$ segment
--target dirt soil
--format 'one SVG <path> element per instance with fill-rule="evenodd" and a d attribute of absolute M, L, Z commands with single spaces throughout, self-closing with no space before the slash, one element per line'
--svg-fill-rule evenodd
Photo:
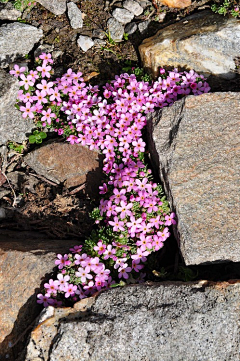
<path fill-rule="evenodd" d="M 25 11 L 22 21 L 40 28 L 44 31 L 43 43 L 55 46 L 53 51 L 60 51 L 61 55 L 56 59 L 54 67 L 55 75 L 62 75 L 69 67 L 76 71 L 81 71 L 93 83 L 102 84 L 119 74 L 126 60 L 131 60 L 133 65 L 139 64 L 138 46 L 144 38 L 154 35 L 159 29 L 179 20 L 194 12 L 207 8 L 211 3 L 205 0 L 199 1 L 194 1 L 192 6 L 184 10 L 177 10 L 158 5 L 155 1 L 145 10 L 143 14 L 137 18 L 136 22 L 151 20 L 148 30 L 143 36 L 138 32 L 118 44 L 112 44 L 105 38 L 107 42 L 106 46 L 97 48 L 95 47 L 83 53 L 77 45 L 76 40 L 80 34 L 92 36 L 94 30 L 99 29 L 106 31 L 107 27 L 106 23 L 110 16 L 111 6 L 106 7 L 105 0 L 86 1 L 76 2 L 84 15 L 84 28 L 76 30 L 71 28 L 66 14 L 56 16 L 38 4 L 29 12 Z M 90 232 L 93 224 L 88 214 L 98 203 L 98 199 L 91 199 L 86 194 L 84 189 L 66 189 L 63 184 L 57 185 L 37 174 L 23 163 L 22 155 L 34 149 L 34 145 L 25 144 L 25 148 L 22 154 L 10 149 L 2 161 L 2 172 L 0 172 L 0 211 L 6 213 L 6 217 L 1 219 L 0 228 L 22 231 L 37 231 L 45 234 L 49 240 L 54 239 L 72 239 L 74 244 L 78 244 L 85 239 Z M 175 241 L 171 240 L 171 252 L 165 250 L 159 255 L 162 265 L 173 270 L 182 262 Z M 26 60 L 30 68 L 34 57 L 34 48 Z M 227 85 L 218 84 L 216 90 L 230 90 Z M 232 82 L 231 90 L 239 89 L 239 84 Z M 47 137 L 54 140 L 56 137 L 55 133 Z M 239 65 L 237 58 L 235 66 Z M 115 7 L 119 3 L 115 2 Z"/>

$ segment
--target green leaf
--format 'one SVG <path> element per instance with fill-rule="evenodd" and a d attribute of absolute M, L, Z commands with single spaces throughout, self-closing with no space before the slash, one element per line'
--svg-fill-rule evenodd
<path fill-rule="evenodd" d="M 44 132 L 40 132 L 39 134 L 42 139 L 43 139 L 47 138 L 47 134 Z"/>
<path fill-rule="evenodd" d="M 29 143 L 34 144 L 36 141 L 36 139 L 34 135 L 30 135 L 29 138 Z"/>

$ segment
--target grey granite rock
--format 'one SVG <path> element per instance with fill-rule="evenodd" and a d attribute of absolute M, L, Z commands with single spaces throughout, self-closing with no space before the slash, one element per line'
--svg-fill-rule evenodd
<path fill-rule="evenodd" d="M 125 9 L 119 8 L 117 8 L 113 10 L 112 14 L 115 19 L 119 22 L 123 24 L 126 24 L 132 21 L 134 17 L 134 14 L 129 11 Z"/>
<path fill-rule="evenodd" d="M 82 51 L 86 52 L 88 50 L 94 45 L 94 41 L 88 36 L 86 36 L 80 35 L 77 41 L 78 46 L 80 47 Z"/>
<path fill-rule="evenodd" d="M 2 68 L 7 66 L 14 61 L 17 57 L 26 55 L 43 36 L 43 31 L 34 27 L 33 26 L 21 23 L 11 23 L 0 26 L 0 65 Z"/>
<path fill-rule="evenodd" d="M 225 17 L 214 13 L 210 11 L 203 11 L 190 16 L 176 23 L 162 29 L 155 35 L 149 39 L 145 39 L 139 48 L 140 55 L 144 66 L 152 71 L 153 75 L 157 75 L 159 67 L 167 66 L 188 68 L 208 75 L 212 74 L 227 79 L 231 79 L 236 76 L 234 59 L 239 56 L 240 40 L 240 20 L 232 17 Z"/>
<path fill-rule="evenodd" d="M 31 119 L 23 119 L 21 112 L 16 109 L 14 105 L 16 101 L 17 95 L 19 89 L 18 80 L 6 72 L 2 69 L 0 69 L 0 145 L 5 144 L 10 140 L 21 143 L 23 141 L 27 139 L 26 133 L 30 133 L 35 126 Z"/>
<path fill-rule="evenodd" d="M 71 27 L 74 29 L 78 29 L 83 27 L 83 23 L 82 14 L 81 10 L 79 9 L 75 3 L 71 2 L 70 1 L 67 5 L 68 11 L 68 15 L 70 22 Z"/>
<path fill-rule="evenodd" d="M 150 23 L 150 20 L 145 20 L 147 21 L 140 22 L 138 25 L 139 32 L 142 34 L 144 34 L 147 30 Z"/>
<path fill-rule="evenodd" d="M 66 4 L 67 0 L 37 0 L 40 4 L 48 10 L 52 12 L 53 14 L 58 15 L 62 15 L 66 10 Z"/>
<path fill-rule="evenodd" d="M 142 14 L 143 10 L 143 9 L 139 3 L 133 0 L 127 0 L 123 2 L 123 7 L 132 13 L 136 16 L 138 16 Z"/>
<path fill-rule="evenodd" d="M 215 262 L 231 261 L 240 262 L 240 229 L 239 206 L 240 172 L 240 93 L 222 93 L 205 94 L 198 96 L 190 96 L 185 99 L 174 103 L 171 107 L 162 109 L 159 115 L 158 121 L 153 130 L 153 142 L 149 139 L 151 157 L 156 169 L 159 168 L 160 176 L 164 184 L 165 191 L 171 204 L 177 215 L 178 222 L 176 235 L 179 239 L 180 249 L 187 265 Z M 149 134 L 151 135 L 150 127 L 152 122 L 149 122 Z"/>
<path fill-rule="evenodd" d="M 130 22 L 132 23 L 130 23 L 125 26 L 125 28 L 124 32 L 130 35 L 134 33 L 138 28 L 136 23 Z"/>
<path fill-rule="evenodd" d="M 21 11 L 15 9 L 12 3 L 9 2 L 5 4 L 3 3 L 2 5 L 0 2 L 0 20 L 11 20 L 9 21 L 17 20 L 20 16 L 21 18 Z"/>
<path fill-rule="evenodd" d="M 49 317 L 33 330 L 27 349 L 27 355 L 24 361 L 58 361 L 62 360 L 75 361 L 137 361 L 216 361 L 237 360 L 239 355 L 239 331 L 240 311 L 239 307 L 240 283 L 213 283 L 208 285 L 205 280 L 198 283 L 184 283 L 177 282 L 147 285 L 133 285 L 128 287 L 115 289 L 102 293 L 98 296 L 83 300 L 75 305 L 75 310 L 68 308 L 54 310 L 50 309 Z"/>
<path fill-rule="evenodd" d="M 124 28 L 122 24 L 114 18 L 110 18 L 107 23 L 108 29 L 108 30 L 110 33 L 111 37 L 115 42 L 119 42 L 122 41 L 124 33 Z"/>
<path fill-rule="evenodd" d="M 106 38 L 106 33 L 101 29 L 94 29 L 92 33 L 93 38 L 97 38 L 102 39 Z"/>
<path fill-rule="evenodd" d="M 54 51 L 54 47 L 53 45 L 45 44 L 41 44 L 34 52 L 34 56 L 37 57 L 43 53 L 52 53 L 53 49 Z"/>
<path fill-rule="evenodd" d="M 106 45 L 106 41 L 101 39 L 95 39 L 94 42 L 94 46 L 98 48 L 104 47 Z"/>

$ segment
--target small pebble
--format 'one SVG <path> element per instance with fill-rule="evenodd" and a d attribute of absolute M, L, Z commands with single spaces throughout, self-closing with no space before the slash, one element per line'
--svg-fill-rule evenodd
<path fill-rule="evenodd" d="M 137 27 L 136 23 L 130 23 L 126 25 L 125 28 L 124 32 L 130 35 L 134 33 L 137 29 Z"/>
<path fill-rule="evenodd" d="M 74 29 L 78 29 L 83 27 L 82 11 L 81 13 L 81 11 L 75 3 L 71 2 L 67 4 L 68 11 L 68 15 L 70 22 L 71 27 Z"/>
<path fill-rule="evenodd" d="M 141 34 L 144 34 L 147 30 L 148 26 L 150 22 L 150 20 L 147 20 L 138 24 L 138 28 Z"/>
<path fill-rule="evenodd" d="M 94 42 L 90 37 L 86 36 L 80 35 L 77 41 L 78 46 L 85 52 L 91 48 L 94 44 Z"/>
<path fill-rule="evenodd" d="M 119 22 L 123 24 L 126 24 L 132 21 L 134 17 L 134 14 L 129 11 L 125 9 L 120 8 L 116 8 L 112 13 L 113 17 Z"/>
<path fill-rule="evenodd" d="M 138 16 L 142 14 L 143 13 L 143 9 L 138 2 L 137 2 L 133 0 L 126 0 L 125 2 L 124 0 L 123 7 L 132 13 L 136 16 Z"/>
<path fill-rule="evenodd" d="M 124 28 L 121 23 L 120 23 L 114 18 L 110 18 L 107 23 L 108 28 L 107 33 L 109 30 L 111 38 L 116 42 L 121 42 L 124 34 Z"/>

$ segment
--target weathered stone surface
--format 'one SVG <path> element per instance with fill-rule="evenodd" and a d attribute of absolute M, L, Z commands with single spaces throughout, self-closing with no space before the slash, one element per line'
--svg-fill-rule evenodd
<path fill-rule="evenodd" d="M 123 7 L 132 13 L 136 16 L 138 16 L 142 14 L 143 10 L 143 9 L 139 3 L 133 0 L 127 0 L 123 2 Z"/>
<path fill-rule="evenodd" d="M 170 8 L 177 8 L 182 9 L 187 7 L 191 5 L 191 0 L 157 0 L 157 3 L 161 4 L 159 5 L 164 5 L 169 7 Z"/>
<path fill-rule="evenodd" d="M 9 74 L 4 71 L 5 70 L 0 69 L 0 145 L 4 144 L 10 140 L 17 142 L 22 142 L 27 138 L 25 133 L 31 133 L 31 129 L 35 127 L 31 119 L 23 119 L 22 113 L 15 108 L 15 104 L 17 96 L 17 93 L 19 89 L 18 80 Z"/>
<path fill-rule="evenodd" d="M 107 23 L 108 29 L 108 30 L 110 33 L 111 37 L 115 42 L 119 42 L 122 40 L 124 33 L 124 28 L 121 23 L 114 18 L 110 18 Z"/>
<path fill-rule="evenodd" d="M 69 248 L 73 246 L 73 241 L 62 240 L 47 240 L 45 236 L 41 236 L 37 233 L 7 231 L 1 230 L 0 239 L 0 318 L 1 322 L 0 333 L 0 360 L 10 359 L 11 360 L 16 360 L 16 352 L 14 357 L 12 350 L 9 346 L 9 341 L 13 346 L 19 338 L 17 350 L 21 349 L 25 340 L 24 333 L 38 315 L 41 308 L 36 302 L 36 295 L 40 289 L 40 286 L 47 274 L 48 277 L 54 267 L 54 261 L 57 253 L 67 253 Z"/>
<path fill-rule="evenodd" d="M 58 361 L 65 360 L 74 361 L 80 359 L 84 361 L 131 361 L 142 360 L 146 361 L 199 360 L 209 360 L 214 361 L 237 360 L 239 355 L 239 328 L 240 314 L 239 306 L 240 284 L 221 283 L 208 285 L 205 280 L 198 283 L 189 283 L 185 284 L 178 282 L 147 285 L 137 285 L 111 290 L 94 297 L 78 302 L 78 310 L 68 309 L 50 309 L 47 314 L 43 315 L 43 321 L 33 330 L 27 350 L 26 361 Z"/>
<path fill-rule="evenodd" d="M 151 21 L 150 20 L 146 20 L 146 21 L 141 22 L 138 24 L 138 28 L 141 34 L 144 34 L 146 32 Z"/>
<path fill-rule="evenodd" d="M 28 154 L 24 157 L 24 161 L 39 174 L 59 184 L 61 182 L 65 182 L 67 188 L 80 185 L 87 182 L 88 186 L 92 186 L 93 190 L 96 188 L 100 181 L 101 177 L 101 169 L 99 161 L 99 155 L 96 151 L 92 151 L 87 148 L 77 144 L 72 145 L 68 143 L 50 143 L 39 148 Z"/>
<path fill-rule="evenodd" d="M 86 36 L 80 35 L 77 41 L 78 46 L 82 49 L 82 51 L 86 52 L 88 50 L 94 45 L 94 41 L 88 36 Z"/>
<path fill-rule="evenodd" d="M 129 11 L 125 9 L 120 8 L 116 8 L 112 13 L 113 17 L 119 22 L 123 24 L 126 24 L 132 21 L 130 20 L 133 20 L 134 16 L 134 14 Z"/>
<path fill-rule="evenodd" d="M 137 29 L 138 28 L 136 23 L 130 23 L 126 25 L 125 28 L 125 33 L 129 34 L 130 35 L 134 33 Z"/>
<path fill-rule="evenodd" d="M 48 10 L 52 12 L 52 13 L 56 15 L 60 15 L 64 13 L 66 10 L 66 0 L 37 0 L 40 4 Z"/>
<path fill-rule="evenodd" d="M 180 249 L 187 265 L 199 264 L 209 262 L 220 262 L 230 260 L 240 262 L 240 230 L 239 207 L 240 171 L 240 93 L 230 93 L 221 93 L 205 94 L 196 97 L 190 96 L 183 100 L 176 102 L 169 108 L 164 108 L 153 131 L 153 143 L 149 146 L 155 167 L 160 169 L 160 175 L 170 202 L 177 215 L 178 222 L 176 235 L 179 235 Z"/>
<path fill-rule="evenodd" d="M 9 3 L 4 4 L 0 4 L 0 20 L 12 20 L 10 21 L 17 20 L 21 15 L 21 11 L 18 10 L 14 8 L 13 4 L 9 2 Z"/>
<path fill-rule="evenodd" d="M 82 11 L 81 13 L 81 11 L 75 3 L 71 2 L 67 4 L 68 11 L 68 15 L 70 22 L 71 27 L 74 29 L 78 29 L 83 27 Z"/>
<path fill-rule="evenodd" d="M 212 74 L 229 79 L 236 77 L 234 72 L 235 66 L 234 59 L 239 56 L 240 40 L 240 19 L 230 18 L 221 16 L 208 11 L 204 11 L 188 17 L 159 31 L 156 35 L 143 41 L 139 48 L 140 55 L 144 66 L 153 72 L 154 76 L 158 74 L 158 70 L 160 66 L 187 67 L 196 71 L 208 75 Z"/>
<path fill-rule="evenodd" d="M 0 27 L 0 65 L 2 68 L 6 67 L 11 63 L 18 57 L 28 54 L 35 44 L 41 39 L 43 35 L 43 31 L 33 26 L 21 23 L 11 23 L 9 24 L 5 24 Z"/>

